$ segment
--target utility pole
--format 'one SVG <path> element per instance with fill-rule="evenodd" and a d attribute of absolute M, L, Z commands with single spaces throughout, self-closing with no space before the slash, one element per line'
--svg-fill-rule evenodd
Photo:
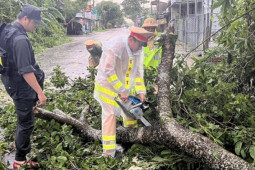
<path fill-rule="evenodd" d="M 151 16 L 153 14 L 152 7 L 152 0 L 150 1 L 151 9 Z"/>
<path fill-rule="evenodd" d="M 157 17 L 159 20 L 159 16 L 160 12 L 159 13 L 160 5 L 160 0 L 157 0 Z"/>

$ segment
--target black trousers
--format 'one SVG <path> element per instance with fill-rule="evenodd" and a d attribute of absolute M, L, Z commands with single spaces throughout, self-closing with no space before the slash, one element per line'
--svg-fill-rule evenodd
<path fill-rule="evenodd" d="M 18 99 L 20 100 L 14 100 L 17 116 L 17 123 L 16 138 L 15 142 L 16 146 L 16 151 L 15 160 L 18 161 L 22 161 L 26 160 L 26 156 L 30 151 L 31 150 L 30 137 L 32 133 L 34 126 L 34 116 L 33 107 L 34 107 L 36 103 L 35 100 L 22 100 Z"/>
<path fill-rule="evenodd" d="M 15 105 L 17 117 L 17 123 L 16 138 L 15 142 L 16 146 L 16 151 L 15 160 L 19 161 L 23 161 L 26 160 L 26 155 L 30 152 L 31 148 L 30 141 L 30 137 L 32 133 L 34 126 L 34 115 L 33 108 L 36 104 L 37 98 L 38 100 L 37 95 L 35 91 L 31 88 L 21 76 L 13 76 L 11 77 L 2 75 L 1 78 L 6 90 L 13 100 Z M 42 71 L 42 75 L 40 79 L 39 84 L 42 86 L 44 78 L 44 74 Z"/>

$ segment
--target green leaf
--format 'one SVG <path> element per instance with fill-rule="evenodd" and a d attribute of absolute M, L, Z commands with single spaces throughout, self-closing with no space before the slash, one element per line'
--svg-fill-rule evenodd
<path fill-rule="evenodd" d="M 245 149 L 241 149 L 241 154 L 242 158 L 246 158 L 246 154 L 244 150 Z"/>
<path fill-rule="evenodd" d="M 58 152 L 60 152 L 62 149 L 62 143 L 59 143 L 56 148 L 55 150 Z"/>
<path fill-rule="evenodd" d="M 255 146 L 253 144 L 251 147 L 250 145 L 249 152 L 251 157 L 255 160 Z"/>
<path fill-rule="evenodd" d="M 215 9 L 219 7 L 223 4 L 224 0 L 218 0 L 218 1 L 214 3 L 212 8 Z"/>
<path fill-rule="evenodd" d="M 52 138 L 53 137 L 58 133 L 55 131 L 51 133 Z"/>
<path fill-rule="evenodd" d="M 192 132 L 197 132 L 198 134 L 199 130 L 190 126 L 189 125 L 189 130 L 194 131 Z"/>
<path fill-rule="evenodd" d="M 215 149 L 213 152 L 213 155 L 217 160 L 219 156 L 217 151 Z"/>
<path fill-rule="evenodd" d="M 5 169 L 2 163 L 0 161 L 0 170 L 4 170 Z"/>
<path fill-rule="evenodd" d="M 240 155 L 240 153 L 242 146 L 242 142 L 240 141 L 236 143 L 235 146 L 235 153 L 238 155 Z"/>
<path fill-rule="evenodd" d="M 161 152 L 162 157 L 164 155 L 172 154 L 171 153 L 171 151 L 169 150 L 165 150 Z"/>
<path fill-rule="evenodd" d="M 164 159 L 158 156 L 157 156 L 151 159 L 153 160 L 151 161 L 160 162 L 164 161 Z"/>
<path fill-rule="evenodd" d="M 50 158 L 52 162 L 55 162 L 57 158 L 54 156 L 53 156 Z"/>
<path fill-rule="evenodd" d="M 63 165 L 67 160 L 68 159 L 64 156 L 58 156 L 57 158 L 58 162 L 59 162 Z"/>

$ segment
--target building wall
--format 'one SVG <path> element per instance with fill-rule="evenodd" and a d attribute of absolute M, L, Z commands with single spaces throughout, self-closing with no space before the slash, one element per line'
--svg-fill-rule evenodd
<path fill-rule="evenodd" d="M 174 23 L 175 29 L 175 33 L 178 34 L 178 38 L 181 42 L 185 43 L 185 46 L 186 50 L 192 49 L 194 48 L 206 39 L 209 35 L 210 31 L 210 26 L 211 28 L 211 35 L 215 32 L 220 29 L 219 23 L 217 15 L 219 14 L 220 10 L 220 9 L 211 10 L 211 1 L 207 0 L 188 2 L 181 1 L 177 0 L 173 0 L 170 8 L 171 12 L 171 20 L 170 22 Z M 203 46 L 200 46 L 199 50 L 203 50 Z M 213 20 L 210 19 L 213 18 Z"/>

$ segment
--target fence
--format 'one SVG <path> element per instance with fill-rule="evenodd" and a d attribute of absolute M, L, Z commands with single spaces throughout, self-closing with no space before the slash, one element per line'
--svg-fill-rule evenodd
<path fill-rule="evenodd" d="M 189 17 L 178 19 L 173 20 L 170 22 L 173 22 L 175 29 L 175 33 L 178 34 L 178 40 L 184 44 L 183 47 L 186 51 L 190 51 L 190 50 L 195 48 L 196 47 L 206 39 L 209 35 L 214 33 L 215 32 L 220 28 L 218 24 L 217 14 L 213 14 L 212 16 L 213 20 L 212 21 L 210 20 L 211 16 L 212 15 L 208 13 L 206 14 L 190 14 Z M 209 46 L 209 42 L 207 42 L 197 48 L 196 51 L 201 51 L 208 47 Z M 213 37 L 213 38 L 209 40 L 212 40 L 216 37 Z M 211 26 L 211 30 L 210 32 L 210 28 Z"/>

